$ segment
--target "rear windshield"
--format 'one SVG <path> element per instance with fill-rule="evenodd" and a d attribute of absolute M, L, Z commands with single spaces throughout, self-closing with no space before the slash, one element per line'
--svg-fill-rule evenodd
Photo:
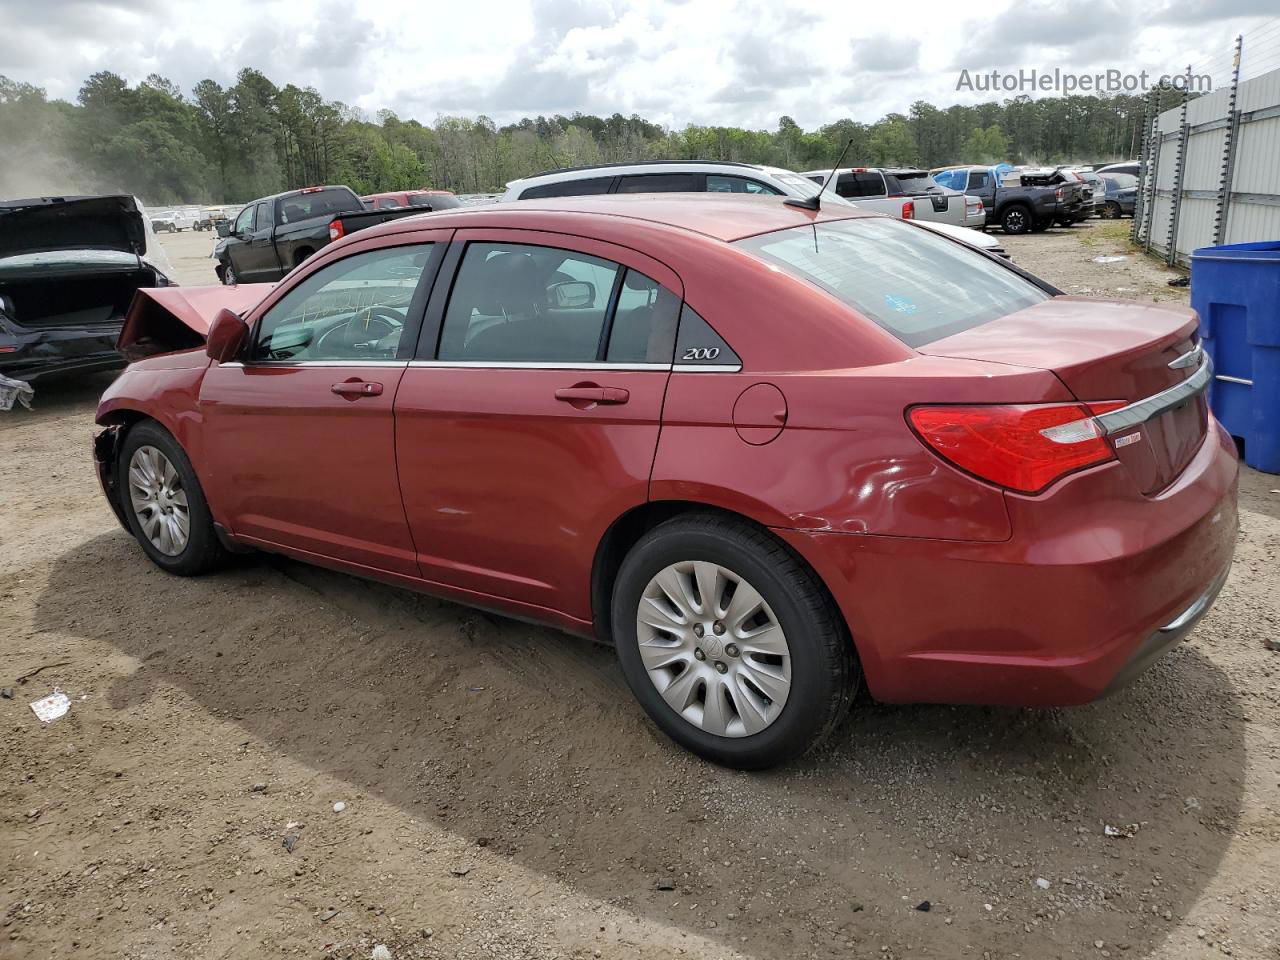
<path fill-rule="evenodd" d="M 335 188 L 300 194 L 283 198 L 278 203 L 278 223 L 294 223 L 314 217 L 325 216 L 346 212 L 365 210 L 361 200 L 348 190 Z"/>
<path fill-rule="evenodd" d="M 449 209 L 461 206 L 461 202 L 453 194 L 409 194 L 409 205 L 415 207 L 427 207 L 433 210 Z"/>
<path fill-rule="evenodd" d="M 1049 295 L 1033 283 L 962 244 L 916 226 L 884 217 L 812 224 L 738 240 L 736 245 L 835 296 L 910 346 L 916 347 L 982 324 L 1048 299 Z"/>
<path fill-rule="evenodd" d="M 939 184 L 935 182 L 932 176 L 927 171 L 904 171 L 893 174 L 885 174 L 886 183 L 890 194 L 910 196 L 916 196 L 941 192 Z"/>

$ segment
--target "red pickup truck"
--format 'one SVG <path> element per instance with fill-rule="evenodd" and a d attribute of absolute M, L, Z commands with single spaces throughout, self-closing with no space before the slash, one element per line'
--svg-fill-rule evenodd
<path fill-rule="evenodd" d="M 392 209 L 410 207 L 418 207 L 427 210 L 449 209 L 461 206 L 461 202 L 452 192 L 445 190 L 435 190 L 422 189 L 418 190 L 379 193 L 360 197 L 369 210 Z"/>

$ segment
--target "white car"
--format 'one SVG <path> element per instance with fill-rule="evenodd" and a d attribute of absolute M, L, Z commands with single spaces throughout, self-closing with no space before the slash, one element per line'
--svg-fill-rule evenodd
<path fill-rule="evenodd" d="M 693 192 L 718 192 L 810 198 L 822 191 L 822 186 L 807 176 L 782 168 L 728 161 L 702 161 L 685 160 L 620 163 L 561 169 L 510 182 L 500 202 L 556 197 L 624 193 Z M 895 209 L 872 207 L 880 212 L 916 220 L 919 224 L 1006 259 L 1010 259 L 996 239 L 976 230 L 919 216 L 915 200 L 897 200 Z M 828 188 L 822 197 L 822 203 L 851 203 Z M 964 197 L 977 203 L 977 225 L 986 221 L 980 199 Z"/>
<path fill-rule="evenodd" d="M 820 184 L 836 172 L 835 182 L 828 188 L 855 205 L 906 219 L 906 209 L 911 208 L 911 219 L 945 223 L 969 227 L 980 227 L 985 224 L 986 214 L 983 202 L 979 197 L 965 195 L 937 184 L 927 170 L 912 168 L 881 168 L 856 167 L 848 168 L 807 171 L 800 175 Z"/>

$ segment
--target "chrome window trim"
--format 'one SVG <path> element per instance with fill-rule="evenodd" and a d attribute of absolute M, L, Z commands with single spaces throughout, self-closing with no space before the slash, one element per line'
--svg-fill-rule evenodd
<path fill-rule="evenodd" d="M 1094 417 L 1105 434 L 1112 435 L 1146 422 L 1181 404 L 1205 390 L 1213 378 L 1211 358 L 1205 353 L 1198 369 L 1184 381 L 1151 396 L 1119 409 Z"/>
<path fill-rule="evenodd" d="M 742 368 L 740 364 L 729 365 L 693 364 L 601 362 L 502 361 L 411 360 L 408 366 L 418 368 L 508 369 L 564 370 L 693 372 L 704 373 L 739 372 Z"/>
<path fill-rule="evenodd" d="M 404 360 L 368 359 L 370 360 L 312 360 L 252 361 L 247 364 L 240 361 L 230 361 L 218 365 L 227 368 L 262 367 L 278 368 L 283 367 L 306 367 L 361 368 L 374 366 L 403 367 L 409 362 Z"/>
<path fill-rule="evenodd" d="M 452 360 L 411 360 L 409 367 L 436 368 L 518 369 L 577 370 L 651 371 L 670 371 L 672 365 L 668 363 L 629 363 L 592 361 L 586 362 L 522 361 L 474 361 Z"/>
<path fill-rule="evenodd" d="M 740 372 L 742 368 L 741 364 L 690 364 L 676 363 L 673 368 L 673 372 L 712 373 L 733 373 Z"/>

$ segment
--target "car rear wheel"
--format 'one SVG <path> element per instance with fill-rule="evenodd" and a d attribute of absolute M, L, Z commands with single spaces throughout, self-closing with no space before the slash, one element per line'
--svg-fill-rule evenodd
<path fill-rule="evenodd" d="M 214 529 L 207 503 L 189 460 L 176 440 L 155 422 L 143 422 L 130 429 L 120 450 L 117 487 L 131 531 L 151 560 L 168 572 L 187 576 L 200 574 L 213 568 L 222 558 L 224 551 Z"/>
<path fill-rule="evenodd" d="M 1120 205 L 1114 201 L 1107 201 L 1103 208 L 1102 216 L 1109 219 L 1119 219 L 1122 213 Z"/>
<path fill-rule="evenodd" d="M 1032 229 L 1032 218 L 1030 212 L 1025 206 L 1015 205 L 1006 209 L 1001 217 L 1001 226 L 1006 234 L 1024 234 Z"/>
<path fill-rule="evenodd" d="M 860 676 L 848 633 L 826 590 L 802 561 L 768 533 L 732 519 L 711 515 L 692 515 L 670 520 L 646 534 L 626 556 L 615 586 L 612 615 L 618 656 L 629 686 L 646 711 L 665 733 L 684 747 L 714 762 L 745 769 L 759 769 L 794 759 L 822 740 L 847 710 Z"/>

